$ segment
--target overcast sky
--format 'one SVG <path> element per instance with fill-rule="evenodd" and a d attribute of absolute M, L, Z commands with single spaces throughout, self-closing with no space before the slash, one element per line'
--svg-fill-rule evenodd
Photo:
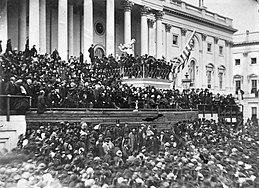
<path fill-rule="evenodd" d="M 254 0 L 204 0 L 204 4 L 208 9 L 209 11 L 216 12 L 220 15 L 228 17 L 233 19 L 233 24 L 234 28 L 239 29 L 238 33 L 245 33 L 246 30 L 253 31 L 259 31 L 259 4 Z M 198 6 L 199 4 L 199 0 L 182 0 L 184 1 L 191 4 Z"/>

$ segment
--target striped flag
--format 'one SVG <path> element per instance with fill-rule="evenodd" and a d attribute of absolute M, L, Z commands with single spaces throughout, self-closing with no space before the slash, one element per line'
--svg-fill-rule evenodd
<path fill-rule="evenodd" d="M 177 74 L 178 73 L 185 68 L 185 66 L 187 63 L 191 53 L 191 51 L 193 47 L 192 40 L 196 31 L 194 29 L 190 37 L 187 42 L 187 43 L 179 56 L 180 57 L 177 57 L 172 60 L 173 64 L 172 72 Z"/>

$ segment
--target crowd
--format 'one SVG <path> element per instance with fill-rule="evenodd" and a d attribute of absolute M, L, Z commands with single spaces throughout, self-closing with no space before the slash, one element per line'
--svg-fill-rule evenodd
<path fill-rule="evenodd" d="M 79 123 L 74 123 L 62 122 L 58 124 L 43 124 L 38 128 L 34 130 L 28 130 L 26 134 L 21 136 L 17 146 L 27 154 L 32 154 L 34 163 L 27 176 L 20 176 L 16 181 L 31 181 L 29 177 L 34 176 L 38 177 L 48 173 L 54 178 L 58 179 L 64 187 L 90 188 L 117 187 L 161 188 L 174 187 L 184 188 L 200 187 L 207 188 L 215 187 L 220 188 L 255 187 L 259 187 L 258 154 L 257 156 L 259 143 L 258 134 L 258 128 L 250 122 L 242 129 L 235 130 L 225 125 L 222 121 L 218 123 L 212 120 L 199 120 L 178 122 L 168 130 L 160 130 L 143 124 L 138 127 L 131 127 L 127 125 L 116 125 L 108 127 L 103 127 L 99 125 L 91 125 L 83 122 Z M 36 186 L 42 180 L 39 178 L 34 181 Z"/>
<path fill-rule="evenodd" d="M 71 57 L 67 62 L 61 60 L 56 49 L 52 54 L 38 55 L 35 46 L 29 51 L 28 46 L 24 52 L 12 51 L 0 56 L 0 61 L 1 65 L 0 70 L 1 74 L 0 85 L 0 94 L 11 95 L 19 94 L 33 97 L 31 103 L 32 107 L 38 107 L 38 112 L 43 113 L 48 108 L 135 108 L 137 102 L 139 109 L 159 108 L 196 109 L 198 104 L 205 104 L 224 107 L 236 104 L 232 95 L 225 96 L 212 94 L 208 89 L 194 89 L 180 93 L 179 90 L 171 89 L 162 90 L 153 87 L 139 88 L 121 83 L 122 77 L 132 72 L 139 75 L 130 75 L 134 77 L 138 77 L 143 74 L 136 70 L 141 68 L 144 64 L 145 69 L 150 71 L 145 72 L 146 76 L 152 78 L 159 76 L 165 78 L 164 70 L 170 71 L 170 66 L 163 60 L 158 60 L 149 56 L 134 57 L 125 55 L 115 59 L 113 56 L 99 58 L 95 57 L 93 64 L 87 64 L 83 62 L 81 56 L 79 58 Z M 11 109 L 27 109 L 29 103 L 27 98 L 22 101 L 17 99 L 11 103 Z M 155 72 L 158 71 L 159 75 Z"/>

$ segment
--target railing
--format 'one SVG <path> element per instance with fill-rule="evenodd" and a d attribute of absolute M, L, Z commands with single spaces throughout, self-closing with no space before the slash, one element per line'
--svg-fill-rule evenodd
<path fill-rule="evenodd" d="M 163 68 L 159 69 L 147 68 L 149 67 L 142 66 L 139 66 L 135 67 L 123 67 L 121 70 L 121 74 L 123 77 L 134 78 L 148 78 L 163 79 L 167 80 L 169 79 L 170 69 Z"/>
<path fill-rule="evenodd" d="M 218 117 L 223 118 L 230 118 L 230 123 L 233 124 L 233 118 L 236 118 L 236 123 L 239 124 L 238 119 L 241 117 L 240 121 L 242 121 L 243 117 L 243 109 L 240 109 L 240 106 L 236 105 L 229 105 L 225 106 L 219 105 L 213 105 L 201 104 L 203 105 L 198 105 L 198 111 L 203 114 L 203 117 L 205 117 L 205 114 L 208 113 L 210 113 L 212 117 L 214 113 L 215 114 L 218 114 Z"/>
<path fill-rule="evenodd" d="M 1 105 L 1 111 L 7 112 L 6 113 L 6 117 L 7 121 L 10 121 L 10 114 L 11 110 L 15 110 L 16 109 L 11 109 L 11 99 L 28 99 L 29 101 L 29 110 L 31 106 L 31 102 L 32 98 L 31 96 L 17 95 L 0 95 L 1 102 L 0 107 Z M 2 99 L 6 99 L 6 101 L 2 101 Z M 3 103 L 6 102 L 6 104 Z"/>

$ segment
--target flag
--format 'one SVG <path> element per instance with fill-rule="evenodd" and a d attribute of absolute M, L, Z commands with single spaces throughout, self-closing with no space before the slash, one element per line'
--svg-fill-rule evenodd
<path fill-rule="evenodd" d="M 191 53 L 191 51 L 193 47 L 192 40 L 196 31 L 194 29 L 190 37 L 187 42 L 187 43 L 179 56 L 180 57 L 177 57 L 172 60 L 176 65 L 177 66 L 173 66 L 173 68 L 172 72 L 177 74 L 178 73 L 185 68 L 186 63 L 187 63 Z"/>

